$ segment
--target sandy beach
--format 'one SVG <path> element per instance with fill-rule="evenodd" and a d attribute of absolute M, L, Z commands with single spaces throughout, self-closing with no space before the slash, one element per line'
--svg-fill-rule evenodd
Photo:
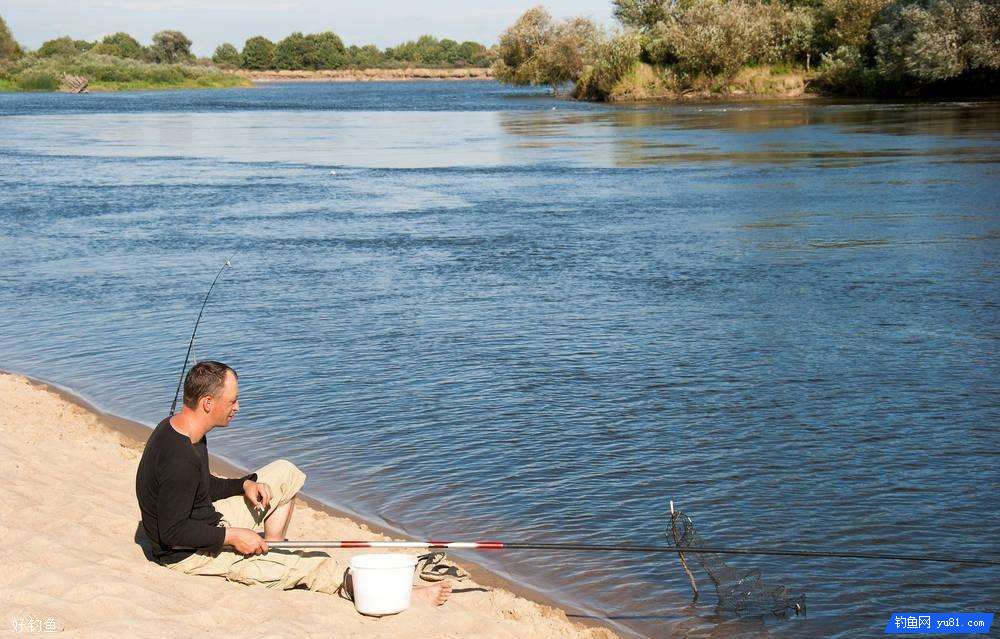
<path fill-rule="evenodd" d="M 4 479 L 4 497 L 0 502 L 0 566 L 0 607 L 4 632 L 16 634 L 50 630 L 81 637 L 137 636 L 148 637 L 190 637 L 207 633 L 219 636 L 298 637 L 472 637 L 495 638 L 568 637 L 606 639 L 617 636 L 605 628 L 576 625 L 562 611 L 516 596 L 506 589 L 465 581 L 457 583 L 451 600 L 441 608 L 414 605 L 402 614 L 378 619 L 361 616 L 347 599 L 305 590 L 276 591 L 229 582 L 221 578 L 187 576 L 149 562 L 137 540 L 139 513 L 134 493 L 135 472 L 143 446 L 142 429 L 125 430 L 112 418 L 72 402 L 44 385 L 16 375 L 0 374 L 0 474 Z M 387 539 L 350 519 L 337 517 L 299 498 L 289 533 L 291 539 Z M 222 476 L 235 476 L 222 471 L 213 459 L 213 473 Z"/>

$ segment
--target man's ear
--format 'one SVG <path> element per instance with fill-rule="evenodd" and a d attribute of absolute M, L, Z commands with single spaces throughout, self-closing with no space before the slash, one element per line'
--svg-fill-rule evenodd
<path fill-rule="evenodd" d="M 202 398 L 200 402 L 200 406 L 205 413 L 210 413 L 212 410 L 214 398 L 210 395 L 207 395 Z"/>

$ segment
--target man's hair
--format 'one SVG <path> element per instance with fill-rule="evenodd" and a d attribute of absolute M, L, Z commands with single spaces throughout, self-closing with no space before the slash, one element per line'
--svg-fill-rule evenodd
<path fill-rule="evenodd" d="M 194 365 L 187 374 L 184 381 L 183 404 L 189 408 L 196 409 L 201 398 L 207 396 L 216 396 L 224 385 L 227 371 L 231 372 L 238 379 L 236 371 L 227 365 L 216 361 L 202 361 Z"/>

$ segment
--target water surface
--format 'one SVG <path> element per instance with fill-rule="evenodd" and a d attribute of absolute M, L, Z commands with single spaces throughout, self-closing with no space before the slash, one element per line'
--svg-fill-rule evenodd
<path fill-rule="evenodd" d="M 1000 104 L 786 102 L 614 107 L 570 102 L 486 82 L 268 85 L 259 89 L 94 95 L 0 95 L 0 366 L 62 382 L 110 411 L 153 425 L 165 416 L 200 299 L 224 257 L 236 254 L 205 315 L 195 355 L 224 360 L 240 371 L 242 412 L 231 429 L 210 434 L 211 449 L 251 468 L 285 456 L 309 473 L 308 491 L 338 507 L 417 536 L 547 541 L 661 543 L 670 498 L 693 517 L 705 536 L 718 545 L 786 545 L 909 553 L 997 554 L 1000 523 L 998 489 L 998 303 Z M 929 564 L 764 558 L 733 560 L 808 596 L 809 617 L 785 622 L 734 621 L 715 615 L 712 590 L 695 606 L 675 558 L 514 552 L 476 556 L 501 574 L 530 583 L 584 614 L 610 618 L 619 629 L 645 636 L 853 637 L 880 633 L 891 610 L 993 610 L 1000 594 L 996 570 Z"/>

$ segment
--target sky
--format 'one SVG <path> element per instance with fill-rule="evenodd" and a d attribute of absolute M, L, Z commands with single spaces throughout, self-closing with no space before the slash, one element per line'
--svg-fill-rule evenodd
<path fill-rule="evenodd" d="M 528 8 L 540 4 L 539 0 L 510 0 L 504 3 L 470 0 L 422 0 L 418 2 L 399 0 L 367 0 L 363 2 L 341 2 L 326 0 L 3 0 L 0 4 L 0 13 L 19 42 L 31 49 L 37 48 L 46 40 L 65 35 L 80 39 L 93 40 L 118 31 L 128 32 L 146 45 L 153 34 L 164 29 L 181 30 L 193 41 L 192 51 L 200 56 L 210 55 L 220 43 L 229 42 L 240 48 L 247 38 L 260 34 L 276 41 L 294 31 L 308 33 L 333 30 L 349 45 L 373 43 L 383 48 L 427 34 L 460 41 L 473 40 L 489 45 L 495 43 L 499 34 Z M 581 15 L 611 26 L 611 0 L 550 0 L 543 3 L 556 18 Z"/>

